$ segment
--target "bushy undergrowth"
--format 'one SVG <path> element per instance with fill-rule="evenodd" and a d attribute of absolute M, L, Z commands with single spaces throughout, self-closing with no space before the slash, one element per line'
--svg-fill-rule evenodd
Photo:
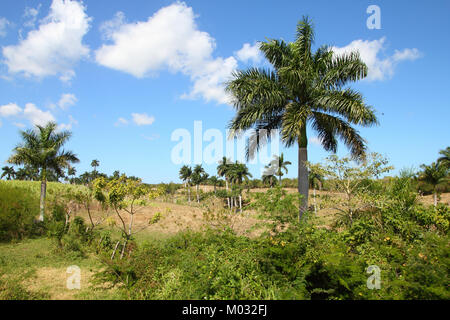
<path fill-rule="evenodd" d="M 39 225 L 35 224 L 34 221 L 39 211 L 39 203 L 35 201 L 35 197 L 27 192 L 27 190 L 19 186 L 14 186 L 10 184 L 0 183 L 0 241 L 5 241 L 18 240 L 38 234 L 40 231 Z"/>
<path fill-rule="evenodd" d="M 298 222 L 298 195 L 287 193 L 279 188 L 273 188 L 264 193 L 258 193 L 252 200 L 250 208 L 258 211 L 264 222 L 269 224 L 267 232 L 252 238 L 237 235 L 231 229 L 220 227 L 197 232 L 185 231 L 171 237 L 138 243 L 129 238 L 125 252 L 120 252 L 123 239 L 106 229 L 89 230 L 81 218 L 66 220 L 64 206 L 51 205 L 50 215 L 45 224 L 47 235 L 55 239 L 63 253 L 80 257 L 93 253 L 102 260 L 105 268 L 95 276 L 99 288 L 117 287 L 122 297 L 132 299 L 354 299 L 450 299 L 449 282 L 448 276 L 450 263 L 449 236 L 450 208 L 444 204 L 436 207 L 418 204 L 413 185 L 405 178 L 396 178 L 386 185 L 368 182 L 367 195 L 373 197 L 373 206 L 358 211 L 350 223 L 339 223 L 326 228 L 317 222 L 313 214 L 306 213 L 302 222 Z M 368 277 L 367 268 L 372 265 L 378 266 L 381 271 L 381 288 L 370 290 L 367 286 Z M 31 298 L 21 286 L 9 285 L 2 282 L 0 286 L 8 287 L 10 297 Z"/>

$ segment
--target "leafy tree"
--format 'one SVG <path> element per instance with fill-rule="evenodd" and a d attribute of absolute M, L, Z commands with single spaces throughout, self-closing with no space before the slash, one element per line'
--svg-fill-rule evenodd
<path fill-rule="evenodd" d="M 253 157 L 260 146 L 268 141 L 263 130 L 280 129 L 282 142 L 288 147 L 298 144 L 298 190 L 302 196 L 302 203 L 299 209 L 299 220 L 308 206 L 308 193 L 307 146 L 308 142 L 307 131 L 308 123 L 317 132 L 322 145 L 328 151 L 337 152 L 337 138 L 341 139 L 350 149 L 352 156 L 363 159 L 366 149 L 365 141 L 351 125 L 371 126 L 377 123 L 377 119 L 372 108 L 364 103 L 362 95 L 348 87 L 348 83 L 362 79 L 367 76 L 367 68 L 357 52 L 346 53 L 342 55 L 336 55 L 330 47 L 322 46 L 315 52 L 311 51 L 314 40 L 314 30 L 310 20 L 306 16 L 297 24 L 297 34 L 294 42 L 287 43 L 282 40 L 269 40 L 260 44 L 260 49 L 274 69 L 262 69 L 252 68 L 234 73 L 233 78 L 227 85 L 227 91 L 232 94 L 237 112 L 229 126 L 233 133 L 243 130 L 254 129 L 247 145 L 247 158 Z"/>
<path fill-rule="evenodd" d="M 96 197 L 96 199 L 105 203 L 115 211 L 121 222 L 121 231 L 126 241 L 130 240 L 133 234 L 134 234 L 133 229 L 134 216 L 139 210 L 145 206 L 148 200 L 153 199 L 160 195 L 158 191 L 151 190 L 139 180 L 128 179 L 124 174 L 118 179 L 114 179 L 109 181 L 103 177 L 96 179 L 93 184 L 93 191 Z M 125 224 L 124 213 L 129 215 L 128 222 L 128 226 Z"/>
<path fill-rule="evenodd" d="M 443 185 L 447 181 L 448 177 L 448 170 L 445 166 L 443 162 L 433 163 L 430 165 L 426 165 L 424 164 L 420 167 L 424 170 L 420 173 L 419 180 L 429 184 L 433 187 L 434 205 L 436 208 L 438 201 L 437 196 L 438 198 L 439 187 Z"/>
<path fill-rule="evenodd" d="M 71 138 L 71 132 L 67 131 L 56 132 L 57 124 L 52 121 L 45 126 L 36 126 L 36 130 L 29 130 L 20 132 L 23 142 L 13 149 L 13 154 L 8 160 L 9 163 L 17 165 L 28 165 L 40 169 L 41 188 L 40 205 L 40 221 L 44 220 L 47 177 L 49 170 L 53 170 L 58 175 L 63 176 L 63 169 L 68 168 L 70 164 L 79 162 L 79 160 L 73 152 L 62 149 L 63 145 Z"/>
<path fill-rule="evenodd" d="M 192 173 L 191 180 L 194 185 L 196 185 L 196 190 L 197 200 L 198 204 L 200 202 L 199 193 L 199 185 L 204 182 L 208 178 L 208 174 L 205 172 L 204 168 L 200 165 L 196 165 Z"/>
<path fill-rule="evenodd" d="M 192 171 L 191 167 L 185 165 L 180 169 L 179 174 L 179 176 L 182 181 L 184 181 L 185 185 L 186 188 L 187 186 L 188 194 L 188 201 L 191 202 L 190 189 L 190 184 L 192 176 Z"/>
<path fill-rule="evenodd" d="M 335 191 L 344 195 L 344 198 L 329 199 L 329 201 L 333 208 L 337 210 L 342 217 L 344 222 L 351 226 L 355 215 L 363 210 L 368 208 L 374 205 L 374 200 L 370 197 L 369 192 L 370 184 L 366 184 L 368 180 L 377 178 L 384 173 L 388 172 L 394 168 L 388 165 L 387 159 L 376 153 L 370 153 L 362 163 L 355 163 L 351 157 L 346 157 L 340 158 L 336 155 L 331 155 L 326 159 L 327 163 L 323 166 L 316 164 L 306 163 L 310 170 L 326 177 Z"/>
<path fill-rule="evenodd" d="M 274 156 L 274 160 L 273 160 L 264 168 L 271 170 L 274 174 L 275 175 L 279 177 L 279 182 L 280 186 L 282 185 L 281 176 L 282 178 L 283 174 L 282 170 L 284 170 L 287 175 L 288 171 L 287 166 L 293 164 L 289 161 L 284 161 L 284 156 L 282 152 L 280 156 Z"/>
<path fill-rule="evenodd" d="M 5 177 L 6 177 L 6 180 L 10 180 L 15 178 L 16 174 L 16 173 L 13 167 L 12 166 L 8 167 L 9 166 L 4 166 L 2 169 L 3 172 L 0 178 L 1 179 Z"/>

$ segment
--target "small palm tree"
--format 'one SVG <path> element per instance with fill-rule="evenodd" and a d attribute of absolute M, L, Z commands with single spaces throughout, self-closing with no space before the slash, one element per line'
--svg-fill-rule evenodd
<path fill-rule="evenodd" d="M 93 172 L 94 180 L 97 176 L 97 171 L 96 169 L 99 165 L 99 160 L 96 159 L 92 160 L 91 165 L 91 167 L 95 168 L 94 169 Z"/>
<path fill-rule="evenodd" d="M 212 176 L 209 178 L 209 182 L 214 186 L 214 194 L 216 194 L 216 187 L 219 183 L 220 181 L 216 176 Z"/>
<path fill-rule="evenodd" d="M 274 160 L 271 161 L 265 168 L 270 170 L 273 171 L 274 175 L 275 175 L 279 177 L 279 184 L 281 187 L 282 183 L 281 177 L 284 175 L 283 174 L 282 170 L 284 170 L 287 175 L 288 171 L 287 166 L 293 164 L 289 161 L 284 161 L 284 156 L 282 152 L 280 156 L 274 156 Z"/>
<path fill-rule="evenodd" d="M 45 126 L 36 126 L 35 130 L 20 131 L 23 142 L 15 147 L 12 155 L 8 160 L 9 163 L 17 165 L 28 165 L 40 170 L 41 187 L 40 206 L 40 213 L 39 220 L 42 221 L 44 220 L 47 177 L 49 171 L 53 171 L 58 175 L 63 176 L 63 169 L 68 168 L 70 164 L 80 162 L 75 154 L 70 151 L 62 150 L 63 145 L 70 139 L 71 135 L 69 131 L 56 132 L 57 124 L 52 121 Z"/>
<path fill-rule="evenodd" d="M 424 164 L 420 167 L 424 170 L 419 174 L 419 180 L 429 184 L 433 187 L 434 205 L 436 207 L 438 202 L 437 199 L 438 191 L 440 186 L 444 184 L 447 180 L 448 173 L 448 169 L 444 165 L 436 163 L 432 163 L 431 165 L 426 165 Z"/>
<path fill-rule="evenodd" d="M 190 182 L 192 175 L 192 170 L 190 166 L 185 165 L 180 169 L 179 174 L 179 176 L 181 180 L 185 183 L 185 189 L 187 186 L 188 194 L 188 201 L 191 202 L 190 191 Z"/>
<path fill-rule="evenodd" d="M 2 168 L 3 173 L 2 174 L 0 178 L 1 179 L 5 177 L 6 177 L 6 180 L 10 180 L 15 178 L 16 174 L 16 173 L 13 167 L 11 165 L 10 167 L 6 166 Z"/>
<path fill-rule="evenodd" d="M 192 181 L 196 186 L 197 202 L 200 203 L 199 192 L 199 185 L 205 181 L 208 177 L 204 169 L 201 165 L 196 165 L 194 168 L 191 179 Z"/>
<path fill-rule="evenodd" d="M 70 183 L 73 183 L 75 175 L 76 175 L 76 169 L 74 167 L 70 166 L 68 169 L 68 176 L 71 176 L 72 177 Z"/>
<path fill-rule="evenodd" d="M 287 147 L 298 145 L 298 191 L 302 196 L 302 202 L 299 208 L 299 221 L 308 207 L 308 189 L 307 148 L 308 142 L 307 129 L 309 124 L 317 132 L 323 147 L 328 151 L 337 152 L 337 138 L 341 139 L 350 149 L 352 155 L 356 158 L 364 158 L 367 144 L 352 125 L 370 126 L 378 123 L 373 108 L 364 103 L 363 95 L 348 87 L 348 83 L 363 79 L 367 74 L 367 67 L 356 51 L 337 56 L 330 47 L 322 46 L 313 53 L 314 29 L 310 20 L 306 16 L 297 25 L 297 34 L 294 42 L 287 43 L 282 40 L 269 40 L 260 44 L 260 49 L 273 68 L 269 69 L 255 68 L 234 72 L 232 80 L 227 83 L 227 91 L 232 95 L 236 113 L 229 126 L 231 133 L 253 129 L 247 148 L 247 157 L 252 159 L 262 144 L 267 143 L 268 139 L 259 137 L 266 130 L 280 130 L 281 139 Z"/>
<path fill-rule="evenodd" d="M 448 147 L 444 150 L 442 150 L 438 153 L 441 155 L 443 155 L 437 160 L 438 164 L 440 164 L 446 167 L 446 168 L 450 168 L 450 147 Z"/>
<path fill-rule="evenodd" d="M 220 162 L 219 160 L 219 164 L 217 168 L 217 172 L 220 177 L 225 177 L 226 185 L 226 189 L 228 192 L 228 180 L 229 182 L 228 174 L 230 171 L 230 169 L 233 164 L 230 160 L 225 157 L 223 157 L 223 158 Z"/>
<path fill-rule="evenodd" d="M 276 177 L 272 173 L 266 172 L 262 175 L 262 181 L 264 184 L 268 184 L 270 188 L 271 188 L 276 185 Z"/>
<path fill-rule="evenodd" d="M 250 173 L 248 168 L 245 164 L 241 163 L 235 162 L 231 167 L 229 174 L 230 176 L 230 181 L 233 183 L 238 185 L 239 193 L 239 205 L 241 213 L 242 211 L 242 192 L 241 185 L 243 181 L 244 180 L 248 181 L 250 176 L 251 177 L 252 177 L 251 173 Z"/>
<path fill-rule="evenodd" d="M 225 157 L 224 156 L 220 162 L 219 160 L 219 164 L 217 168 L 217 172 L 220 177 L 224 177 L 225 179 L 226 186 L 226 190 L 228 193 L 229 185 L 228 187 L 229 181 L 229 175 L 230 169 L 232 165 L 233 164 L 231 160 L 230 160 Z M 231 204 L 230 203 L 231 200 L 228 196 L 227 198 L 227 203 L 229 208 L 231 208 Z"/>

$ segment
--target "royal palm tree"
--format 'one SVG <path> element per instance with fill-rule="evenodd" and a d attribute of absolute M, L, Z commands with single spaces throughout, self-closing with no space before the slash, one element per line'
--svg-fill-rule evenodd
<path fill-rule="evenodd" d="M 39 169 L 37 169 L 29 165 L 25 165 L 23 168 L 19 168 L 16 173 L 16 179 L 21 180 L 26 180 L 35 181 L 39 180 Z"/>
<path fill-rule="evenodd" d="M 93 161 L 92 159 L 91 166 L 92 167 L 94 168 L 93 173 L 94 180 L 97 176 L 97 171 L 96 169 L 99 165 L 99 160 L 95 159 Z"/>
<path fill-rule="evenodd" d="M 250 129 L 254 129 L 247 145 L 247 157 L 251 159 L 262 144 L 267 143 L 268 139 L 261 139 L 260 132 L 264 138 L 264 130 L 280 130 L 280 136 L 286 147 L 298 145 L 298 190 L 302 197 L 299 213 L 300 220 L 308 204 L 308 171 L 306 166 L 308 137 L 307 132 L 308 123 L 316 131 L 323 147 L 328 151 L 337 152 L 337 138 L 341 139 L 349 148 L 353 156 L 358 159 L 365 158 L 366 142 L 352 125 L 370 126 L 378 123 L 373 108 L 364 103 L 362 95 L 358 92 L 349 88 L 347 84 L 364 78 L 367 74 L 367 67 L 357 52 L 346 53 L 342 55 L 335 55 L 330 47 L 322 46 L 313 53 L 314 31 L 311 21 L 305 16 L 297 25 L 297 34 L 294 42 L 287 43 L 282 40 L 270 40 L 260 43 L 260 49 L 266 58 L 272 65 L 273 69 L 252 68 L 235 72 L 232 79 L 227 84 L 226 89 L 232 96 L 237 113 L 230 123 L 231 134 Z"/>
<path fill-rule="evenodd" d="M 10 180 L 15 178 L 16 174 L 16 173 L 13 167 L 11 166 L 4 166 L 2 169 L 3 172 L 0 178 L 1 179 L 5 177 L 6 177 L 6 180 Z"/>
<path fill-rule="evenodd" d="M 270 170 L 273 171 L 274 175 L 275 175 L 279 177 L 279 184 L 281 187 L 282 183 L 281 178 L 283 174 L 282 170 L 284 170 L 287 175 L 288 171 L 287 166 L 293 164 L 289 161 L 284 161 L 284 156 L 282 152 L 280 156 L 274 156 L 274 160 L 271 161 L 265 168 Z"/>
<path fill-rule="evenodd" d="M 40 204 L 40 213 L 39 220 L 42 221 L 44 220 L 47 179 L 48 171 L 53 171 L 57 175 L 63 176 L 63 169 L 67 169 L 71 163 L 76 163 L 80 161 L 73 152 L 62 149 L 63 145 L 71 138 L 71 132 L 67 131 L 56 132 L 57 124 L 52 121 L 45 126 L 36 126 L 35 130 L 20 131 L 23 142 L 16 146 L 13 150 L 13 154 L 8 160 L 9 163 L 17 165 L 28 165 L 40 170 L 41 187 Z"/>
<path fill-rule="evenodd" d="M 444 165 L 437 163 L 433 163 L 430 165 L 424 165 L 426 164 L 421 165 L 422 171 L 419 176 L 419 180 L 429 184 L 433 187 L 434 206 L 437 207 L 437 198 L 439 187 L 447 181 L 448 177 L 448 169 Z"/>
<path fill-rule="evenodd" d="M 442 150 L 438 153 L 441 155 L 443 155 L 437 160 L 439 165 L 440 164 L 441 164 L 447 168 L 450 168 L 450 147 L 448 147 L 444 150 Z"/>
<path fill-rule="evenodd" d="M 192 175 L 192 170 L 190 166 L 185 165 L 180 169 L 179 174 L 179 176 L 181 180 L 185 183 L 185 189 L 187 186 L 188 194 L 188 201 L 191 202 L 190 191 L 190 182 Z"/>

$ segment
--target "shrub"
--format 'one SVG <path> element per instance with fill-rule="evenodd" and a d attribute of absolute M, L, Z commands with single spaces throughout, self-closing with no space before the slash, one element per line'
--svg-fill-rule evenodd
<path fill-rule="evenodd" d="M 5 241 L 18 240 L 35 235 L 39 234 L 41 230 L 40 226 L 34 223 L 39 211 L 39 199 L 36 198 L 25 189 L 6 182 L 0 182 L 0 241 Z"/>

